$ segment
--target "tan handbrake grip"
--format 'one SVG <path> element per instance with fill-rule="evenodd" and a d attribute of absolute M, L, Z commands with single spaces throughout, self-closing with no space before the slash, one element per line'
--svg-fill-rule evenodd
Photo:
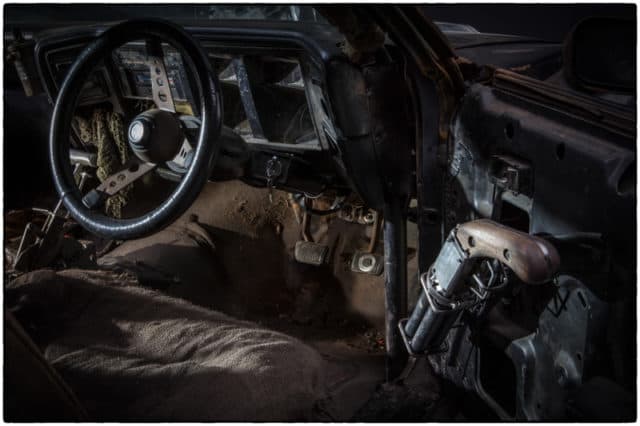
<path fill-rule="evenodd" d="M 463 249 L 468 252 L 470 258 L 475 258 L 479 257 L 496 259 L 505 264 L 512 269 L 518 278 L 527 283 L 534 284 L 544 283 L 552 279 L 560 266 L 560 257 L 555 247 L 544 239 L 515 230 L 487 219 L 481 219 L 459 225 L 456 231 L 456 238 Z"/>

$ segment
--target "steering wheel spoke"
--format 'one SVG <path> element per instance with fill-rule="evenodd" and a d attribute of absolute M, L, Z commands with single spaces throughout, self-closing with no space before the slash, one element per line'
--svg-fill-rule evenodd
<path fill-rule="evenodd" d="M 108 198 L 116 194 L 124 188 L 154 169 L 156 165 L 151 163 L 139 162 L 133 160 L 126 167 L 108 177 L 97 187 L 93 189 L 84 196 L 82 200 L 83 204 L 90 209 L 100 208 Z"/>
<path fill-rule="evenodd" d="M 156 39 L 150 39 L 146 41 L 147 59 L 149 65 L 152 90 L 152 96 L 155 103 L 158 108 L 169 112 L 175 113 L 176 111 L 170 87 L 170 84 L 164 60 L 164 54 L 160 40 Z"/>

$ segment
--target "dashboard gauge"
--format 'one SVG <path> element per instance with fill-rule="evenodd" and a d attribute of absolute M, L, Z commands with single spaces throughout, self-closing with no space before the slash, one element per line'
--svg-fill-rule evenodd
<path fill-rule="evenodd" d="M 118 49 L 114 53 L 114 61 L 119 72 L 125 97 L 140 99 L 152 99 L 151 86 L 151 78 L 147 58 L 146 49 L 143 43 L 130 43 Z M 169 46 L 165 45 L 163 47 L 167 75 L 174 100 L 183 101 L 190 101 L 191 95 L 184 68 L 181 56 L 177 51 Z"/>

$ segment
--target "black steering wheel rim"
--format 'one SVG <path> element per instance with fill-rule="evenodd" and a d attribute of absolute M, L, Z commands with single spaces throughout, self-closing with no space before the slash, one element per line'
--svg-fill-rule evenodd
<path fill-rule="evenodd" d="M 218 141 L 222 123 L 222 102 L 217 75 L 212 71 L 210 62 L 196 41 L 183 29 L 172 23 L 160 20 L 130 20 L 109 28 L 83 50 L 71 67 L 59 91 L 52 117 L 49 141 L 49 157 L 55 186 L 66 208 L 74 219 L 88 231 L 109 239 L 129 239 L 142 237 L 159 230 L 173 222 L 189 208 L 203 188 L 215 163 L 219 148 Z M 82 195 L 75 182 L 68 155 L 71 131 L 71 123 L 79 95 L 86 78 L 106 55 L 127 42 L 155 38 L 172 45 L 179 51 L 185 64 L 196 76 L 190 81 L 200 113 L 201 126 L 191 165 L 174 191 L 165 201 L 144 216 L 131 219 L 116 219 L 86 207 L 82 201 Z"/>

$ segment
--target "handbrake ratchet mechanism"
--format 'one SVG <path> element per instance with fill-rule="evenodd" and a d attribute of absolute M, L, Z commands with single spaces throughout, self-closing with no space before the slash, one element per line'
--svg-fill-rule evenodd
<path fill-rule="evenodd" d="M 410 317 L 400 322 L 399 327 L 409 353 L 413 355 L 439 350 L 443 342 L 461 311 L 470 308 L 486 299 L 491 292 L 506 285 L 506 277 L 500 272 L 500 264 L 509 268 L 522 281 L 529 284 L 540 284 L 550 281 L 557 271 L 560 263 L 559 255 L 554 246 L 544 239 L 524 233 L 486 219 L 481 219 L 459 225 L 451 231 L 434 263 L 420 278 L 423 291 Z M 475 273 L 480 260 L 484 263 L 489 273 L 486 283 Z"/>

